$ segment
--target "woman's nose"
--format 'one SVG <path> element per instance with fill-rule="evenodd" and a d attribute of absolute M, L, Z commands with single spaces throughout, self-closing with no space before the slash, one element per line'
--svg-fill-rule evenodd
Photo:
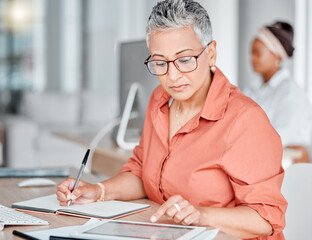
<path fill-rule="evenodd" d="M 168 65 L 168 77 L 171 81 L 175 81 L 179 79 L 182 75 L 182 74 L 177 68 L 174 64 L 175 63 L 171 62 Z"/>

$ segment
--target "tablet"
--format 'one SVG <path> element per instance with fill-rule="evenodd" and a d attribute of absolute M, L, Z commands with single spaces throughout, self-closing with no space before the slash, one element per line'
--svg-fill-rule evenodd
<path fill-rule="evenodd" d="M 86 239 L 105 239 L 124 240 L 126 239 L 131 240 L 135 239 L 140 240 L 148 239 L 157 240 L 187 240 L 191 239 L 207 229 L 204 227 L 173 225 L 166 224 L 148 223 L 127 221 L 115 220 L 103 220 L 103 221 L 93 224 L 84 228 L 80 231 L 72 234 L 73 236 Z"/>

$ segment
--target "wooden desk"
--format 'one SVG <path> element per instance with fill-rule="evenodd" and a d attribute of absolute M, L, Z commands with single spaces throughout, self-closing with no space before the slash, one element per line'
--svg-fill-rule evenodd
<path fill-rule="evenodd" d="M 24 180 L 21 178 L 0 178 L 0 204 L 10 207 L 12 203 L 55 193 L 56 191 L 56 187 L 41 187 L 23 188 L 19 188 L 17 185 L 19 181 Z M 31 215 L 38 217 L 49 222 L 51 224 L 47 226 L 6 226 L 3 231 L 0 231 L 0 239 L 10 240 L 13 239 L 20 239 L 12 234 L 12 230 L 16 229 L 23 232 L 32 231 L 43 230 L 53 228 L 76 225 L 81 225 L 85 223 L 88 219 L 75 217 L 58 215 L 54 215 L 35 213 L 31 213 Z M 151 205 L 151 209 L 135 214 L 134 214 L 120 219 L 125 220 L 147 222 L 149 222 L 149 219 L 153 212 L 157 209 L 159 205 L 153 202 L 146 199 L 141 199 L 132 202 L 147 203 Z M 236 240 L 238 239 L 221 232 L 220 232 L 216 239 L 219 240 Z M 82 180 L 83 180 L 95 183 L 101 180 L 91 175 L 83 174 Z M 162 224 L 163 223 L 174 224 L 174 223 L 164 218 L 160 220 Z M 65 178 L 52 178 L 59 184 Z M 72 171 L 71 176 L 76 176 L 74 171 Z"/>

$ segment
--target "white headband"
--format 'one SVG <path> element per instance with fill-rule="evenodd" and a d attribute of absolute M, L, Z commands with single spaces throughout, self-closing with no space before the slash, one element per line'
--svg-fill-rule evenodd
<path fill-rule="evenodd" d="M 270 30 L 266 28 L 262 28 L 258 34 L 257 37 L 259 39 L 265 44 L 272 53 L 276 55 L 281 57 L 281 59 L 284 59 L 288 57 L 288 55 L 286 51 L 280 41 L 276 37 Z"/>

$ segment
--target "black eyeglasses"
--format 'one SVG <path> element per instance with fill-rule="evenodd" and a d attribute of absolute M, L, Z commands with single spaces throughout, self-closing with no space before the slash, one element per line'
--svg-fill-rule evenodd
<path fill-rule="evenodd" d="M 171 61 L 157 60 L 148 60 L 151 58 L 151 54 L 144 62 L 144 63 L 147 67 L 149 71 L 152 75 L 161 76 L 167 74 L 169 67 L 169 62 L 173 62 L 174 65 L 180 72 L 185 73 L 191 72 L 195 70 L 196 70 L 198 65 L 197 60 L 208 46 L 209 46 L 209 42 L 204 48 L 197 56 L 189 56 L 181 57 Z"/>

